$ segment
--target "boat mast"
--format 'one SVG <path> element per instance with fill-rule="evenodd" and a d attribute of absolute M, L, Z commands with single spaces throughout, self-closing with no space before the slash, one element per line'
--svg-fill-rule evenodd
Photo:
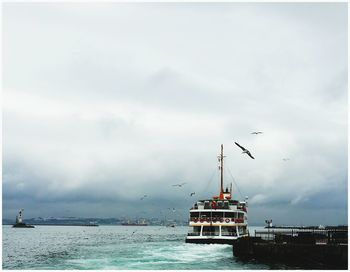
<path fill-rule="evenodd" d="M 221 164 L 220 168 L 221 172 L 221 178 L 220 182 L 221 180 L 220 193 L 220 197 L 222 200 L 223 196 L 223 190 L 224 192 L 223 187 L 223 157 L 224 159 L 223 152 L 223 144 L 221 144 L 221 149 L 220 160 Z"/>

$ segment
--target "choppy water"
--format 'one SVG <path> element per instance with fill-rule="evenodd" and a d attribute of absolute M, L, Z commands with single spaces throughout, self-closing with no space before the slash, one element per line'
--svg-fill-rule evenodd
<path fill-rule="evenodd" d="M 3 269 L 107 269 L 140 270 L 161 270 L 208 269 L 212 270 L 223 269 L 229 270 L 236 269 L 268 269 L 267 265 L 252 263 L 244 263 L 237 260 L 232 253 L 232 246 L 226 245 L 206 245 L 186 244 L 185 239 L 187 227 L 168 228 L 155 226 L 140 227 L 132 226 L 104 226 L 94 227 L 72 226 L 37 226 L 33 229 L 21 229 L 3 225 Z"/>

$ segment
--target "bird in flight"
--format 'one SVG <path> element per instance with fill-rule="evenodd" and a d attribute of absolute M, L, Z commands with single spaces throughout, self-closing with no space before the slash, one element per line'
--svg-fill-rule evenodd
<path fill-rule="evenodd" d="M 182 187 L 185 183 L 186 185 L 186 182 L 184 183 L 179 184 L 171 185 L 175 187 L 175 186 Z"/>
<path fill-rule="evenodd" d="M 193 193 L 190 193 L 190 197 L 191 196 L 195 195 L 195 192 L 191 192 Z"/>
<path fill-rule="evenodd" d="M 139 199 L 142 200 L 148 196 L 146 195 L 144 195 L 144 196 Z"/>
<path fill-rule="evenodd" d="M 252 134 L 254 134 L 258 135 L 259 134 L 263 134 L 263 132 L 259 131 L 255 132 L 250 133 Z"/>
<path fill-rule="evenodd" d="M 284 158 L 281 160 L 286 161 L 291 160 L 288 158 Z"/>
<path fill-rule="evenodd" d="M 246 153 L 247 155 L 253 159 L 255 159 L 251 154 L 249 151 L 249 150 L 246 149 L 240 145 L 236 142 L 234 143 L 244 151 L 241 153 Z"/>

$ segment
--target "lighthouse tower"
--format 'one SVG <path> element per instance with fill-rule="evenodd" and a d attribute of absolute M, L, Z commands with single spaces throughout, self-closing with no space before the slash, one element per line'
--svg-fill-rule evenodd
<path fill-rule="evenodd" d="M 22 214 L 24 210 L 22 209 L 20 209 L 19 213 L 16 217 L 16 223 L 20 223 L 19 224 L 23 223 Z"/>

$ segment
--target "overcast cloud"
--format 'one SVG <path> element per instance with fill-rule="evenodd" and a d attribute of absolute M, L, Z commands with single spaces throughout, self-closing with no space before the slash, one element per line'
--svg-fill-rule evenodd
<path fill-rule="evenodd" d="M 60 3 L 4 3 L 3 11 L 3 218 L 13 218 L 19 208 L 25 207 L 25 217 L 46 216 L 80 216 L 109 217 L 151 215 L 158 216 L 169 207 L 176 207 L 179 217 L 186 218 L 190 207 L 196 198 L 210 197 L 218 193 L 217 156 L 222 143 L 227 156 L 225 178 L 227 184 L 231 182 L 230 171 L 240 189 L 235 188 L 235 198 L 249 197 L 249 221 L 261 223 L 267 218 L 286 224 L 347 224 L 347 45 L 347 3 L 261 3 L 99 3 Z M 235 141 L 248 148 L 257 159 L 252 160 L 233 145 Z M 188 182 L 181 190 L 171 185 L 180 182 Z M 264 131 L 263 135 L 250 135 L 255 130 Z M 145 194 L 150 196 L 141 202 L 140 197 Z M 197 192 L 195 197 L 188 197 L 191 191 Z"/>

